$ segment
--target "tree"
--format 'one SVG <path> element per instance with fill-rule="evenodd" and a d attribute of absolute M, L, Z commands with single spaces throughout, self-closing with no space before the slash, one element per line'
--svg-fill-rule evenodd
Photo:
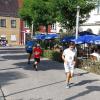
<path fill-rule="evenodd" d="M 46 26 L 46 30 L 48 30 L 48 25 L 54 23 L 56 21 L 55 18 L 55 11 L 54 13 L 53 8 L 51 0 L 24 0 L 24 2 L 23 6 L 20 10 L 19 13 L 21 17 L 23 20 L 27 20 L 29 23 L 29 25 L 31 25 L 33 21 L 34 27 L 35 29 L 34 30 L 38 29 L 39 26 L 42 25 Z"/>
<path fill-rule="evenodd" d="M 90 0 L 55 0 L 53 4 L 55 5 L 55 9 L 57 10 L 58 14 L 57 19 L 59 23 L 60 21 L 61 25 L 61 26 L 70 31 L 74 29 L 76 24 L 76 18 L 77 6 L 80 6 L 80 19 L 79 23 L 81 24 L 85 22 L 89 17 L 89 12 L 96 7 L 95 6 L 92 1 L 92 3 L 90 3 Z"/>
<path fill-rule="evenodd" d="M 30 7 L 31 9 L 31 5 L 30 5 L 32 0 L 24 0 L 24 1 L 23 5 L 21 9 L 19 9 L 19 17 L 24 20 L 27 21 L 29 26 L 31 26 L 32 22 L 31 24 L 32 20 L 31 13 Z"/>
<path fill-rule="evenodd" d="M 44 25 L 46 26 L 46 30 L 48 30 L 48 25 L 53 23 L 57 21 L 60 22 L 61 26 L 68 30 L 69 31 L 73 30 L 75 28 L 76 22 L 76 18 L 77 6 L 80 6 L 80 24 L 84 23 L 89 17 L 89 13 L 93 8 L 94 10 L 95 6 L 91 0 L 24 0 L 24 2 L 23 6 L 20 11 L 19 13 L 20 15 L 23 20 L 27 20 L 29 23 L 30 26 L 32 23 L 33 22 L 35 30 L 37 29 L 39 25 Z"/>

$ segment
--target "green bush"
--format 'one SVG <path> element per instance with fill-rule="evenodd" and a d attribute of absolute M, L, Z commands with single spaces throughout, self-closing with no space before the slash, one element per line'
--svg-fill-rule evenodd
<path fill-rule="evenodd" d="M 83 59 L 79 65 L 81 68 L 87 70 L 87 71 L 95 73 L 100 75 L 100 62 L 94 62 L 89 59 L 85 59 L 84 61 Z"/>
<path fill-rule="evenodd" d="M 52 60 L 53 60 L 57 61 L 62 62 L 62 56 L 61 58 L 62 54 L 61 52 L 54 51 L 52 54 Z"/>
<path fill-rule="evenodd" d="M 61 55 L 63 55 L 59 52 L 51 50 L 43 50 L 42 58 L 43 57 L 44 57 L 57 61 L 62 62 L 62 60 Z"/>
<path fill-rule="evenodd" d="M 52 57 L 52 55 L 53 51 L 51 50 L 43 50 L 42 58 L 43 57 L 45 57 L 51 59 Z"/>

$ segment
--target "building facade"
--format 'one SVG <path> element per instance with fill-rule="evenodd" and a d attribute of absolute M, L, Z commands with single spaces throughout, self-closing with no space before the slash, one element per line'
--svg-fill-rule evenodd
<path fill-rule="evenodd" d="M 20 18 L 18 18 L 18 1 L 16 0 L 0 0 L 0 37 L 1 39 L 4 38 L 8 41 L 8 45 L 18 45 L 19 44 L 19 40 L 20 28 Z"/>
<path fill-rule="evenodd" d="M 80 25 L 79 24 L 79 29 L 80 33 L 82 31 L 90 31 L 95 34 L 99 34 L 100 36 L 100 0 L 94 0 L 95 5 L 96 5 L 95 9 L 94 9 L 90 12 L 90 16 L 88 20 L 84 23 Z M 53 32 L 60 33 L 60 29 L 61 30 L 64 32 L 66 32 L 66 29 L 62 29 L 64 28 L 62 27 L 61 26 L 59 23 L 55 23 L 51 26 L 51 30 L 49 31 Z M 80 10 L 81 10 L 81 9 L 80 8 Z"/>
<path fill-rule="evenodd" d="M 98 0 L 94 2 L 96 4 L 96 8 L 90 12 L 90 17 L 86 22 L 81 25 L 80 24 L 80 29 L 79 27 L 80 31 L 84 31 L 88 30 L 94 33 L 95 34 L 100 34 L 100 0 Z"/>
<path fill-rule="evenodd" d="M 20 19 L 19 18 L 11 17 L 6 17 L 0 16 L 0 35 L 1 39 L 4 38 L 7 40 L 9 45 L 18 45 L 19 43 L 19 37 L 20 30 L 20 26 L 19 22 L 20 24 Z"/>
<path fill-rule="evenodd" d="M 94 0 L 95 5 L 96 5 L 95 9 L 94 9 L 90 12 L 90 16 L 88 20 L 84 23 L 79 26 L 79 30 L 80 32 L 83 31 L 90 31 L 95 34 L 100 34 L 100 0 Z M 54 33 L 52 32 L 56 33 L 60 33 L 61 29 L 63 32 L 66 32 L 66 29 L 62 28 L 64 27 L 61 27 L 60 23 L 56 22 L 57 23 L 52 24 L 49 30 L 49 32 Z"/>
<path fill-rule="evenodd" d="M 29 28 L 27 27 L 26 26 L 25 22 L 20 19 L 18 15 L 19 8 L 21 8 L 23 3 L 23 0 L 0 0 L 0 39 L 6 39 L 8 41 L 8 45 L 21 45 L 25 44 L 25 34 Z"/>
<path fill-rule="evenodd" d="M 55 33 L 60 33 L 62 29 L 63 32 L 66 32 L 66 29 L 62 28 L 64 27 L 61 27 L 60 23 L 56 22 L 56 23 L 51 24 L 53 25 L 48 25 L 48 33 L 52 33 L 50 34 Z M 46 27 L 44 26 L 40 26 L 39 28 L 39 32 L 42 33 L 46 33 Z"/>

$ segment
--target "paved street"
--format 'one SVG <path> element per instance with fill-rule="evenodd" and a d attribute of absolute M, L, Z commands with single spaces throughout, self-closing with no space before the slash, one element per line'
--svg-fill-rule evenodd
<path fill-rule="evenodd" d="M 2 49 L 1 51 L 0 49 L 0 83 L 1 87 L 0 92 L 0 100 L 4 100 L 2 94 L 4 94 L 4 96 L 5 100 L 100 100 L 100 75 L 96 75 L 79 69 L 75 69 L 75 74 L 73 79 L 72 80 L 71 87 L 68 89 L 65 88 L 65 77 L 63 65 L 64 64 L 60 63 L 46 59 L 47 58 L 42 58 L 39 67 L 38 71 L 34 71 L 32 67 L 32 60 L 30 65 L 27 64 L 27 55 L 24 51 L 24 49 L 18 49 L 6 50 Z M 80 76 L 77 74 L 80 73 Z"/>

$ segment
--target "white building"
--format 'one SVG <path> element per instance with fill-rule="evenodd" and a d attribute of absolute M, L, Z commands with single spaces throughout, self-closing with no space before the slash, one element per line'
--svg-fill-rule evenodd
<path fill-rule="evenodd" d="M 96 8 L 90 12 L 90 17 L 84 24 L 80 25 L 80 29 L 79 27 L 80 31 L 92 30 L 91 31 L 95 34 L 100 34 L 100 0 L 97 0 L 96 4 Z"/>
<path fill-rule="evenodd" d="M 92 32 L 92 33 L 96 34 L 100 34 L 100 0 L 98 0 L 94 3 L 96 3 L 96 8 L 90 12 L 90 17 L 86 22 L 81 25 L 80 24 L 79 30 L 80 32 L 83 31 L 91 30 Z M 67 32 L 65 31 L 67 30 L 62 27 L 61 26 L 57 21 L 56 23 L 52 24 L 51 28 L 51 32 L 58 33 L 60 33 L 60 30 L 63 30 L 63 32 Z"/>
<path fill-rule="evenodd" d="M 65 30 L 63 27 L 61 27 L 60 23 L 56 22 L 57 23 L 52 24 L 51 28 L 51 32 L 54 33 L 60 33 L 61 29 L 63 32 L 66 32 L 66 28 Z"/>

